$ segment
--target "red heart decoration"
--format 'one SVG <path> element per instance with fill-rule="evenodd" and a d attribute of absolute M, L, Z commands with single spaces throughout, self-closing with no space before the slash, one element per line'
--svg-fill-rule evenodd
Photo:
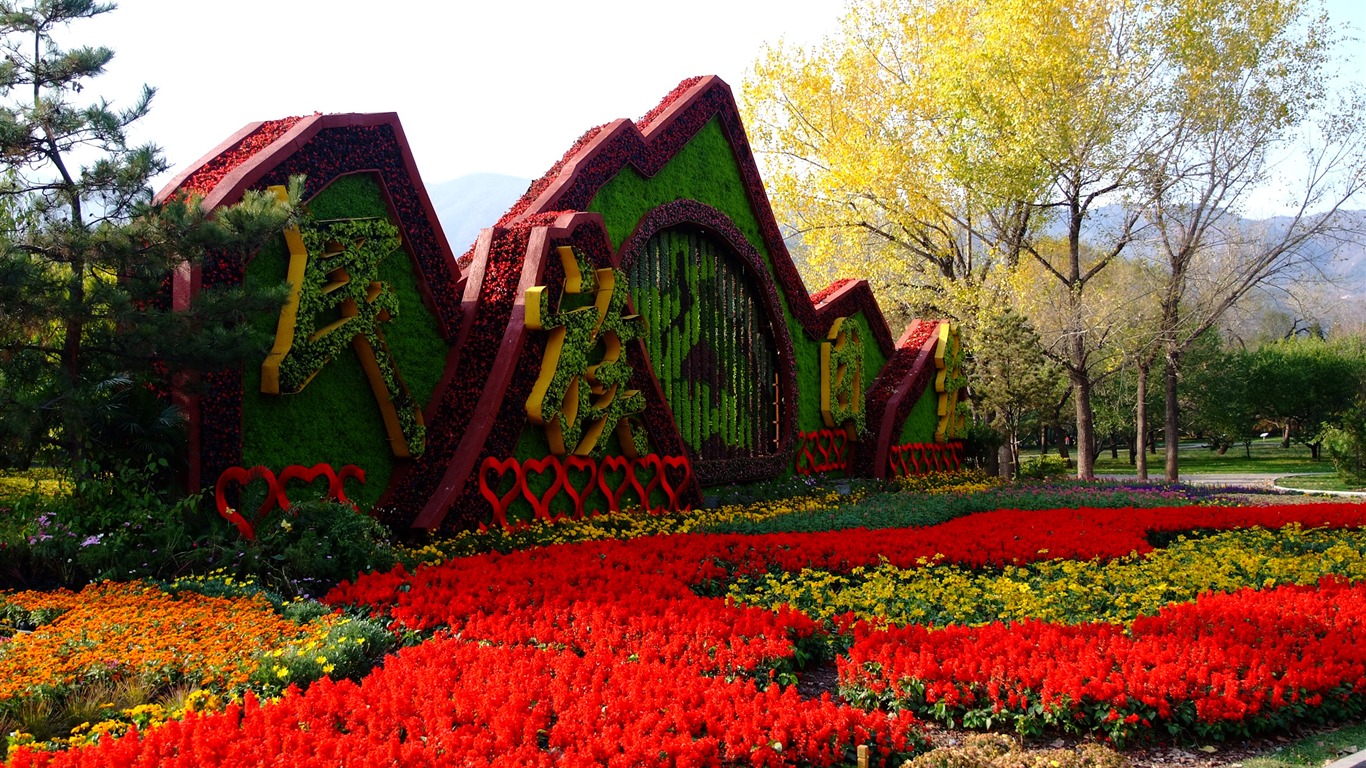
<path fill-rule="evenodd" d="M 248 470 L 241 467 L 230 467 L 221 474 L 217 482 L 215 491 L 216 505 L 219 514 L 236 526 L 243 537 L 249 540 L 254 540 L 254 526 L 262 521 L 283 495 L 280 491 L 276 476 L 267 467 L 255 466 Z M 265 500 L 258 509 L 254 520 L 249 521 L 236 510 L 228 506 L 225 494 L 229 485 L 234 482 L 244 486 L 257 479 L 265 479 L 269 487 Z"/>
<path fill-rule="evenodd" d="M 493 507 L 493 521 L 506 528 L 511 527 L 505 514 L 513 501 L 523 490 L 525 484 L 521 466 L 515 458 L 500 460 L 493 457 L 487 457 L 480 466 L 480 491 Z M 514 483 L 512 489 L 501 497 L 494 490 L 501 481 L 503 476 L 510 469 L 514 474 Z M 491 469 L 498 473 L 498 479 L 493 487 L 489 487 L 487 473 Z"/>
<path fill-rule="evenodd" d="M 620 502 L 621 498 L 633 480 L 632 475 L 632 461 L 629 457 L 613 456 L 607 456 L 600 460 L 597 475 L 598 486 L 608 498 L 610 512 L 617 512 L 621 511 Z M 613 489 L 609 484 L 607 472 L 623 471 L 625 475 L 622 482 Z"/>
<path fill-rule="evenodd" d="M 920 444 L 908 444 L 906 448 L 914 469 L 914 474 L 921 474 L 921 468 L 919 459 L 923 458 Z"/>
<path fill-rule="evenodd" d="M 810 449 L 811 441 L 815 434 L 798 431 L 799 443 L 799 451 L 796 458 L 796 471 L 798 475 L 808 476 L 814 473 L 816 464 L 815 457 Z M 806 461 L 806 467 L 801 464 L 804 457 Z"/>
<path fill-rule="evenodd" d="M 527 459 L 522 462 L 522 490 L 525 497 L 532 505 L 535 517 L 552 522 L 560 518 L 551 516 L 549 507 L 551 499 L 558 493 L 563 486 L 565 481 L 564 467 L 556 456 L 552 455 L 542 459 Z M 555 478 L 550 487 L 539 497 L 535 496 L 531 490 L 530 486 L 526 481 L 530 473 L 540 474 L 551 469 L 555 470 Z"/>
<path fill-rule="evenodd" d="M 843 430 L 838 430 L 833 432 L 831 441 L 834 458 L 834 469 L 848 469 L 848 459 L 846 451 L 848 444 L 848 434 Z"/>
<path fill-rule="evenodd" d="M 584 511 L 584 503 L 595 487 L 597 476 L 597 463 L 590 458 L 571 455 L 565 458 L 563 462 L 565 470 L 563 488 L 573 501 L 575 506 L 574 519 L 582 519 Z M 571 477 L 571 472 L 588 472 L 588 480 L 581 489 L 575 486 Z"/>
<path fill-rule="evenodd" d="M 277 503 L 282 510 L 288 510 L 292 504 L 287 495 L 287 487 L 289 482 L 293 480 L 300 480 L 311 485 L 319 476 L 328 480 L 328 489 L 325 497 L 336 498 L 334 491 L 339 483 L 339 479 L 329 464 L 320 463 L 306 469 L 301 465 L 288 465 L 279 474 L 277 480 L 278 496 Z"/>
<path fill-rule="evenodd" d="M 661 483 L 669 499 L 670 509 L 674 511 L 688 511 L 690 504 L 680 510 L 680 493 L 687 488 L 692 477 L 692 468 L 689 458 L 685 455 L 678 456 L 666 456 L 662 458 L 662 465 L 660 473 Z M 683 470 L 682 480 L 675 484 L 670 482 L 668 475 L 669 470 L 679 468 Z"/>
<path fill-rule="evenodd" d="M 654 512 L 650 507 L 650 493 L 658 484 L 658 477 L 662 472 L 662 466 L 657 455 L 651 453 L 647 456 L 631 460 L 627 472 L 626 484 L 634 489 L 639 499 L 639 506 L 647 512 Z M 635 471 L 639 468 L 653 468 L 654 474 L 649 476 L 648 482 L 643 483 Z"/>
<path fill-rule="evenodd" d="M 940 457 L 941 453 L 941 446 L 935 443 L 931 443 L 925 445 L 930 460 L 933 463 L 934 471 L 940 471 L 941 467 Z"/>
<path fill-rule="evenodd" d="M 649 454 L 634 461 L 630 471 L 631 483 L 640 495 L 642 507 L 649 513 L 661 513 L 666 511 L 666 507 L 654 508 L 650 506 L 653 493 L 664 481 L 664 466 L 659 456 L 655 454 Z M 642 467 L 653 469 L 653 473 L 648 482 L 642 485 L 635 470 Z M 666 495 L 670 495 L 667 488 Z"/>
<path fill-rule="evenodd" d="M 833 433 L 827 429 L 822 429 L 815 433 L 817 450 L 821 455 L 821 464 L 814 469 L 819 472 L 823 472 L 828 471 L 831 467 L 831 462 L 829 448 L 833 438 Z"/>
<path fill-rule="evenodd" d="M 365 472 L 360 466 L 349 464 L 342 467 L 336 475 L 337 480 L 332 489 L 332 496 L 342 503 L 352 503 L 345 494 L 345 480 L 354 478 L 362 484 L 366 483 L 366 477 Z"/>

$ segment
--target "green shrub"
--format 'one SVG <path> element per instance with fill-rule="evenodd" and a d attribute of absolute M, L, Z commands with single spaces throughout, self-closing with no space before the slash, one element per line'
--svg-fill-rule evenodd
<path fill-rule="evenodd" d="M 1017 478 L 1022 479 L 1046 479 L 1062 477 L 1068 475 L 1071 469 L 1069 460 L 1062 457 L 1053 455 L 1041 455 L 1043 456 L 1023 458 L 1017 472 Z"/>
<path fill-rule="evenodd" d="M 1340 426 L 1328 426 L 1321 432 L 1319 437 L 1328 453 L 1339 476 L 1346 484 L 1356 486 L 1366 485 L 1366 402 L 1359 402 L 1356 406 L 1344 412 Z"/>
<path fill-rule="evenodd" d="M 120 465 L 108 468 L 89 462 L 78 468 L 69 494 L 51 494 L 37 491 L 0 503 L 0 551 L 5 552 L 4 570 L 0 570 L 0 584 L 39 585 L 62 584 L 74 586 L 105 578 L 170 577 L 193 570 L 208 554 L 199 541 L 209 524 L 199 497 L 184 497 L 167 487 L 168 462 L 148 459 L 143 467 Z"/>
<path fill-rule="evenodd" d="M 324 639 L 290 646 L 276 651 L 260 653 L 256 658 L 257 666 L 250 678 L 251 686 L 260 693 L 269 696 L 277 695 L 291 684 L 302 687 L 325 676 L 338 680 L 343 679 L 360 680 L 393 646 L 395 638 L 375 620 L 351 618 L 340 622 L 331 628 Z"/>
<path fill-rule="evenodd" d="M 249 542 L 220 517 L 204 496 L 183 497 L 161 488 L 160 477 L 166 465 L 158 460 L 143 468 L 87 469 L 84 478 L 74 481 L 71 495 L 46 495 L 36 492 L 0 503 L 0 586 L 78 586 L 101 579 L 171 581 L 194 574 L 223 573 L 284 595 L 318 594 L 342 579 L 352 579 L 362 571 L 391 568 L 397 561 L 383 525 L 350 506 L 327 501 L 299 502 L 287 512 L 276 510 L 256 525 L 257 539 Z M 246 493 L 240 507 L 253 510 L 261 501 Z"/>
<path fill-rule="evenodd" d="M 293 504 L 288 512 L 276 511 L 255 527 L 256 538 L 252 541 L 241 540 L 236 543 L 231 569 L 243 575 L 254 575 L 266 586 L 288 595 L 320 594 L 339 581 L 353 579 L 361 572 L 391 569 L 398 561 L 395 551 L 388 542 L 387 531 L 379 522 L 348 505 L 332 501 L 321 500 Z"/>
<path fill-rule="evenodd" d="M 984 468 L 995 465 L 997 451 L 1004 441 L 1004 436 L 996 429 L 986 424 L 969 422 L 966 434 L 964 438 L 964 459 L 969 466 Z"/>

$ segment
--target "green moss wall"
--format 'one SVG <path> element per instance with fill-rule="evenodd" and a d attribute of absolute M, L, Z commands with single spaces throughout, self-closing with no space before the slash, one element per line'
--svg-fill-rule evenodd
<path fill-rule="evenodd" d="M 245 466 L 264 465 L 277 471 L 285 465 L 326 463 L 336 467 L 355 463 L 368 473 L 365 486 L 351 485 L 346 494 L 362 506 L 373 504 L 386 488 L 395 465 L 377 404 L 357 357 L 348 351 L 332 359 L 300 394 L 276 396 L 260 395 L 260 360 L 246 360 L 243 366 L 243 459 Z M 447 350 L 436 320 L 422 301 L 417 272 L 407 254 L 400 248 L 382 262 L 380 276 L 398 295 L 399 313 L 381 328 L 400 373 L 417 403 L 426 404 L 443 372 Z M 317 219 L 390 217 L 379 182 L 369 173 L 339 177 L 307 204 L 310 214 Z M 282 238 L 262 249 L 247 267 L 245 280 L 248 285 L 274 285 L 285 280 L 288 255 Z M 275 316 L 254 318 L 258 326 L 273 334 L 277 320 Z"/>
<path fill-rule="evenodd" d="M 938 394 L 930 385 L 917 401 L 904 422 L 896 444 L 933 442 L 938 422 Z"/>
<path fill-rule="evenodd" d="M 771 256 L 762 239 L 756 215 L 748 201 L 740 172 L 718 119 L 713 119 L 672 159 L 653 177 L 645 178 L 630 167 L 625 168 L 604 186 L 589 204 L 588 210 L 601 214 L 614 248 L 618 248 L 648 212 L 658 206 L 681 198 L 696 200 L 724 213 L 764 259 L 771 281 L 775 278 Z M 819 346 L 823 339 L 810 338 L 789 309 L 789 298 L 780 288 L 778 292 L 796 358 L 798 401 L 798 428 L 805 431 L 823 428 L 820 412 L 820 393 Z M 860 315 L 852 319 L 859 329 L 864 347 L 864 385 L 865 391 L 886 361 L 868 327 L 866 319 Z"/>

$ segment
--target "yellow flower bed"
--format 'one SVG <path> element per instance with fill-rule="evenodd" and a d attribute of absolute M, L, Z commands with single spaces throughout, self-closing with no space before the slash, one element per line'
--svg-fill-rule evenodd
<path fill-rule="evenodd" d="M 818 619 L 851 612 L 861 618 L 903 623 L 981 625 L 996 621 L 1034 619 L 1057 623 L 1105 622 L 1124 623 L 1173 603 L 1190 601 L 1204 591 L 1229 592 L 1242 588 L 1315 583 L 1323 576 L 1336 575 L 1354 581 L 1366 579 L 1366 530 L 1302 530 L 1296 525 L 1277 531 L 1253 529 L 1231 531 L 1204 538 L 1179 538 L 1164 549 L 1104 563 L 1095 561 L 1051 560 L 1026 566 L 976 572 L 956 566 L 924 562 L 920 568 L 901 569 L 886 565 L 855 569 L 847 575 L 808 570 L 738 580 L 730 587 L 729 599 L 746 604 L 773 607 L 785 603 Z"/>
<path fill-rule="evenodd" d="M 506 551 L 528 547 L 611 539 L 625 540 L 646 536 L 695 532 L 708 526 L 741 521 L 757 521 L 791 513 L 818 511 L 857 501 L 858 495 L 842 495 L 831 492 L 782 500 L 723 506 L 713 509 L 694 509 L 683 513 L 656 515 L 637 510 L 556 522 L 539 521 L 521 529 L 511 530 L 466 531 L 413 548 L 401 550 L 405 559 L 415 563 L 436 564 L 451 558 L 493 550 Z"/>
<path fill-rule="evenodd" d="M 1002 479 L 985 473 L 980 470 L 960 470 L 956 471 L 898 477 L 896 483 L 902 492 L 932 495 L 951 493 L 956 494 L 968 494 L 981 492 L 1000 487 L 1005 483 Z"/>

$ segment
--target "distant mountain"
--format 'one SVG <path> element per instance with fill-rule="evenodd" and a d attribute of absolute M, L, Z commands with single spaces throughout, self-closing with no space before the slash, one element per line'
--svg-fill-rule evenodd
<path fill-rule="evenodd" d="M 491 226 L 517 201 L 530 185 L 530 180 L 492 173 L 477 173 L 438 183 L 428 185 L 427 190 L 452 250 L 458 258 L 476 240 L 481 229 Z"/>
<path fill-rule="evenodd" d="M 1349 231 L 1322 235 L 1310 240 L 1305 248 L 1337 283 L 1356 292 L 1366 292 L 1366 235 L 1366 210 L 1348 210 L 1339 212 L 1342 228 Z M 1083 225 L 1083 238 L 1094 237 L 1104 238 L 1107 234 L 1117 232 L 1124 222 L 1124 209 L 1116 204 L 1097 208 L 1090 213 Z M 1274 235 L 1285 231 L 1292 220 L 1287 217 L 1276 217 L 1263 220 L 1241 219 L 1241 225 L 1255 230 L 1260 226 L 1269 234 Z M 1065 237 L 1066 229 L 1064 222 L 1053 220 L 1044 229 L 1045 234 L 1055 237 Z"/>

